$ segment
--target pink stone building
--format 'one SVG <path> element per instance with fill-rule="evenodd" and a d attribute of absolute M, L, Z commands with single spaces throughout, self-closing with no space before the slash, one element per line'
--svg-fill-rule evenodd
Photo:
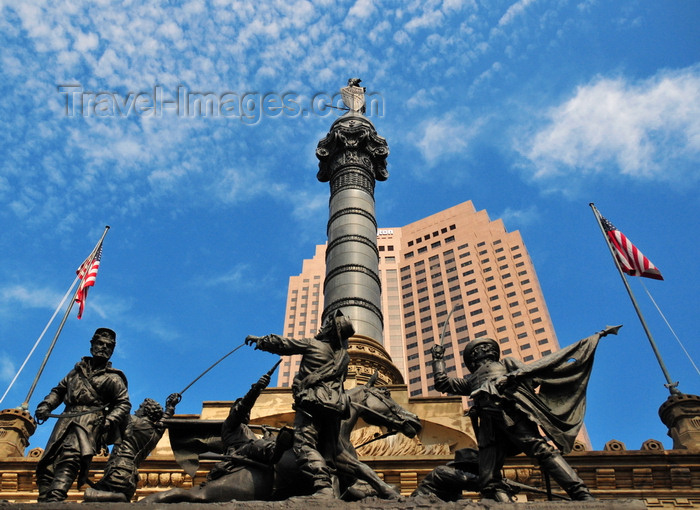
<path fill-rule="evenodd" d="M 444 322 L 454 308 L 444 336 L 448 371 L 453 376 L 463 376 L 467 372 L 461 361 L 461 351 L 469 339 L 487 336 L 498 340 L 504 356 L 512 356 L 528 362 L 556 350 L 559 346 L 534 267 L 519 232 L 508 232 L 500 219 L 491 220 L 486 211 L 476 211 L 472 203 L 468 201 L 401 227 L 379 228 L 377 232 L 380 277 L 382 285 L 383 339 L 379 339 L 404 377 L 411 397 L 440 395 L 433 388 L 430 349 L 435 342 L 439 342 Z M 319 329 L 323 310 L 323 283 L 325 275 L 325 245 L 318 245 L 313 258 L 304 260 L 301 274 L 290 277 L 283 335 L 295 337 L 312 336 Z M 284 358 L 278 377 L 278 386 L 290 386 L 300 360 Z"/>

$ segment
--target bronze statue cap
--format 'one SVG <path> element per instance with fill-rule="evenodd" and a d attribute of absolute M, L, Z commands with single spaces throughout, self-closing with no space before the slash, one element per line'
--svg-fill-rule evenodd
<path fill-rule="evenodd" d="M 334 322 L 339 339 L 341 340 L 349 338 L 355 334 L 355 330 L 350 319 L 347 317 L 345 317 L 341 310 L 338 309 L 333 312 L 333 314 L 328 318 Z"/>
<path fill-rule="evenodd" d="M 471 341 L 465 346 L 463 353 L 463 357 L 465 361 L 470 358 L 473 350 L 477 345 L 486 344 L 490 344 L 497 352 L 500 357 L 500 348 L 498 343 L 494 340 L 490 338 L 486 337 L 482 337 Z"/>
<path fill-rule="evenodd" d="M 108 328 L 102 328 L 98 328 L 95 332 L 91 340 L 92 340 L 98 337 L 105 337 L 111 340 L 114 345 L 116 342 L 116 332 Z"/>

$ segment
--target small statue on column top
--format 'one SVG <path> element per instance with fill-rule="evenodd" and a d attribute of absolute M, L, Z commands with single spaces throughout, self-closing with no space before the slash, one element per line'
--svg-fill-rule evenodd
<path fill-rule="evenodd" d="M 357 78 L 349 78 L 347 86 L 341 89 L 341 96 L 344 104 L 348 107 L 350 111 L 357 112 L 364 114 L 366 110 L 365 105 L 365 99 L 364 95 L 366 91 L 366 87 L 361 87 L 360 85 L 361 79 Z"/>

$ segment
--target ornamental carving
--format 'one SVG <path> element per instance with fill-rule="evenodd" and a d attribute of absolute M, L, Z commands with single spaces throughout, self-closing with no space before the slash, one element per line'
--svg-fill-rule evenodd
<path fill-rule="evenodd" d="M 374 426 L 367 426 L 353 430 L 350 439 L 358 454 L 362 456 L 404 456 L 427 455 L 450 455 L 450 445 L 447 443 L 439 443 L 428 445 L 424 445 L 417 437 L 409 438 L 403 435 L 398 434 L 376 440 L 384 433 L 381 428 Z"/>
<path fill-rule="evenodd" d="M 379 381 L 384 385 L 389 385 L 404 384 L 404 379 L 397 367 L 393 363 L 389 355 L 381 344 L 372 339 L 359 335 L 355 335 L 350 339 L 348 351 L 351 361 L 348 370 L 348 375 L 354 375 L 358 382 L 365 382 L 373 375 L 375 371 L 379 373 Z"/>
<path fill-rule="evenodd" d="M 383 181 L 388 178 L 388 172 L 386 168 L 386 159 L 389 153 L 388 145 L 383 137 L 379 136 L 371 122 L 363 116 L 357 115 L 346 115 L 337 120 L 326 137 L 317 144 L 316 155 L 319 161 L 318 181 L 327 182 L 331 180 L 335 172 L 346 166 L 360 166 L 368 170 L 371 176 L 376 180 Z"/>

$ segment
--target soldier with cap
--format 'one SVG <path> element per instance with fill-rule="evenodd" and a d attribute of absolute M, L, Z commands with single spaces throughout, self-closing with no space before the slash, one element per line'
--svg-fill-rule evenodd
<path fill-rule="evenodd" d="M 119 435 L 131 408 L 127 388 L 127 380 L 122 372 L 112 367 L 109 361 L 116 344 L 116 333 L 109 328 L 97 328 L 91 340 L 90 356 L 82 359 L 37 406 L 35 417 L 39 423 L 44 422 L 61 403 L 65 403 L 65 409 L 59 416 L 36 470 L 40 502 L 65 501 L 69 489 L 77 477 L 79 488 L 86 480 L 92 458 L 105 445 L 112 444 Z"/>
<path fill-rule="evenodd" d="M 303 354 L 299 369 L 292 386 L 295 413 L 293 449 L 301 472 L 312 482 L 314 496 L 320 498 L 332 498 L 337 496 L 333 490 L 331 465 L 340 449 L 338 444 L 341 420 L 349 411 L 349 401 L 343 387 L 350 359 L 347 351 L 348 340 L 355 332 L 349 319 L 338 310 L 327 316 L 321 328 L 314 338 L 298 339 L 284 338 L 273 334 L 262 337 L 248 336 L 245 343 L 258 349 L 281 355 Z"/>
<path fill-rule="evenodd" d="M 463 352 L 464 363 L 470 372 L 466 378 L 451 378 L 446 375 L 443 346 L 437 344 L 432 348 L 435 389 L 447 393 L 469 396 L 473 399 L 472 414 L 479 450 L 479 487 L 484 498 L 506 501 L 511 500 L 500 473 L 506 456 L 523 452 L 538 461 L 542 470 L 546 472 L 575 500 L 593 500 L 587 486 L 561 455 L 571 451 L 576 436 L 582 425 L 585 411 L 585 394 L 592 367 L 595 349 L 600 338 L 610 333 L 616 334 L 618 327 L 604 330 L 529 364 L 510 358 L 500 359 L 500 347 L 493 339 L 482 337 L 469 342 Z M 539 426 L 559 449 L 548 443 L 538 430 Z"/>

